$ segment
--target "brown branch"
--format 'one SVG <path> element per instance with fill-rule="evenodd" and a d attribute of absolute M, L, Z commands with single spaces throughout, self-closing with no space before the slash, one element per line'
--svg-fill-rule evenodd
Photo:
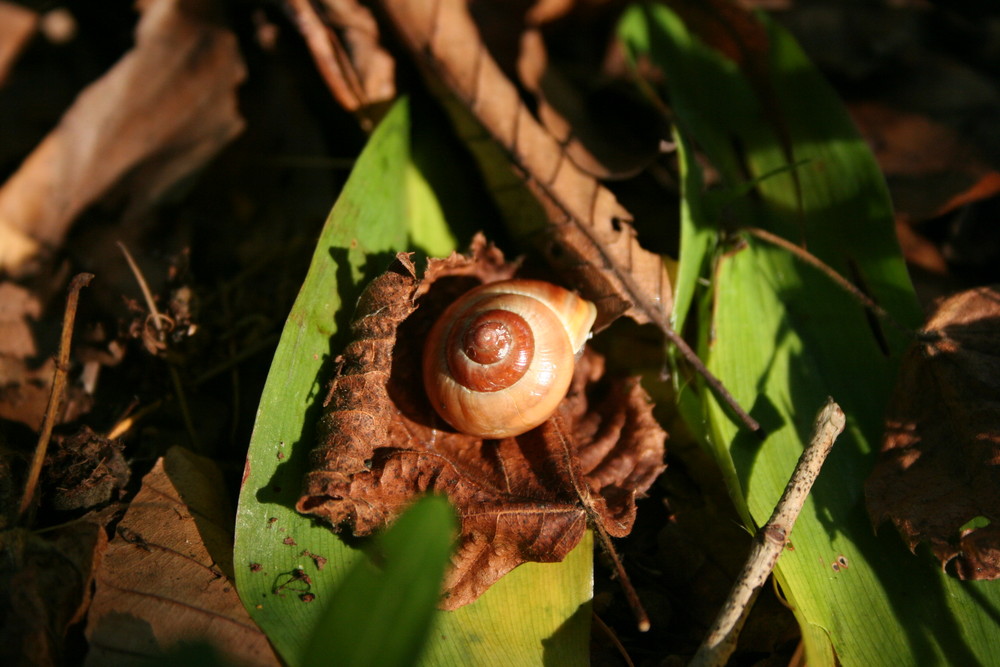
<path fill-rule="evenodd" d="M 691 662 L 689 667 L 720 667 L 725 664 L 735 648 L 739 634 L 756 597 L 773 569 L 788 540 L 789 535 L 817 476 L 836 439 L 845 427 L 845 416 L 841 408 L 829 398 L 817 415 L 811 440 L 803 452 L 782 495 L 769 520 L 757 533 L 746 562 L 715 622 Z"/>
<path fill-rule="evenodd" d="M 55 423 L 59 416 L 59 409 L 64 394 L 68 369 L 73 330 L 80 290 L 89 284 L 95 275 L 88 273 L 80 273 L 74 277 L 70 284 L 64 315 L 59 349 L 50 396 L 37 446 L 32 459 L 19 508 L 19 517 L 24 517 L 35 495 L 36 489 Z"/>

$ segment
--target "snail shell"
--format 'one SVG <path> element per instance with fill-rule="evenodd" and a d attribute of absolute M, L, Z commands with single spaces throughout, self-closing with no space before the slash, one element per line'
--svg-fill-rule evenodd
<path fill-rule="evenodd" d="M 460 432 L 484 438 L 501 438 L 519 435 L 539 425 L 549 418 L 567 393 L 573 374 L 576 356 L 586 341 L 596 317 L 594 304 L 559 286 L 536 280 L 507 280 L 481 286 L 468 292 L 448 307 L 432 328 L 424 347 L 423 370 L 426 393 L 438 414 Z"/>

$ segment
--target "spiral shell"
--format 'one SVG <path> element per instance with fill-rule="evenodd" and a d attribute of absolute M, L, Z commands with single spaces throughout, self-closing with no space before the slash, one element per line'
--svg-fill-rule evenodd
<path fill-rule="evenodd" d="M 572 378 L 576 356 L 588 338 L 596 316 L 594 304 L 561 287 L 536 280 L 508 280 L 481 286 L 470 291 L 448 307 L 432 328 L 424 347 L 423 372 L 426 392 L 437 413 L 459 432 L 485 438 L 502 438 L 521 434 L 539 425 L 549 418 L 566 394 Z"/>

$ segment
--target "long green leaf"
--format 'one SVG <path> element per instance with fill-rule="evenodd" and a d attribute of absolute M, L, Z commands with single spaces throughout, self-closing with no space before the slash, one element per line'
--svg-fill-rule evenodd
<path fill-rule="evenodd" d="M 403 513 L 391 528 L 376 540 L 373 549 L 383 566 L 378 568 L 368 558 L 357 562 L 332 596 L 306 653 L 305 664 L 311 667 L 322 667 L 333 662 L 344 667 L 404 667 L 415 664 L 429 636 L 430 627 L 457 526 L 453 509 L 442 497 L 429 497 L 420 501 Z"/>
<path fill-rule="evenodd" d="M 761 525 L 770 514 L 807 439 L 813 415 L 828 395 L 841 403 L 849 420 L 797 523 L 775 573 L 801 625 L 810 664 L 878 665 L 991 664 L 999 653 L 1000 588 L 987 583 L 958 582 L 924 554 L 911 555 L 890 529 L 876 537 L 864 509 L 863 487 L 882 433 L 882 416 L 906 338 L 884 322 L 874 327 L 861 307 L 825 277 L 786 252 L 750 238 L 742 249 L 706 242 L 705 233 L 759 225 L 804 246 L 842 274 L 863 285 L 899 321 L 914 327 L 921 317 L 894 235 L 890 203 L 876 163 L 852 126 L 840 103 L 787 33 L 763 20 L 740 65 L 702 42 L 674 12 L 662 5 L 632 10 L 623 20 L 622 34 L 636 57 L 647 58 L 665 71 L 683 142 L 685 216 L 679 273 L 693 273 L 712 287 L 698 291 L 700 349 L 710 368 L 771 434 L 763 444 L 741 429 L 709 395 L 704 402 L 705 430 L 736 504 L 749 526 Z M 690 145 L 698 145 L 720 171 L 726 190 L 710 194 L 701 189 Z M 686 289 L 698 289 L 689 276 Z"/>
<path fill-rule="evenodd" d="M 442 191 L 451 199 L 461 198 L 466 178 L 460 172 L 447 175 L 448 157 L 445 142 L 427 141 L 438 125 L 421 124 L 419 142 L 413 142 L 411 107 L 402 101 L 385 117 L 370 139 L 324 227 L 305 280 L 285 326 L 263 392 L 250 445 L 238 511 L 234 560 L 240 597 L 288 665 L 300 665 L 324 607 L 362 555 L 325 526 L 296 513 L 294 509 L 333 359 L 345 342 L 344 334 L 357 297 L 366 282 L 384 269 L 396 252 L 416 248 L 439 256 L 450 250 L 450 229 L 463 228 L 462 221 L 445 223 Z M 524 565 L 502 580 L 475 603 L 454 612 L 438 614 L 423 665 L 538 665 L 550 655 L 574 665 L 587 660 L 592 563 L 589 538 L 560 565 Z M 434 164 L 439 173 L 432 177 L 420 164 Z"/>

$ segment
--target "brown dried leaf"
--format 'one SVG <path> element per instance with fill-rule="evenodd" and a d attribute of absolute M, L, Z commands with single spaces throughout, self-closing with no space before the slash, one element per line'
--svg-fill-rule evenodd
<path fill-rule="evenodd" d="M 32 321 L 40 320 L 43 310 L 43 304 L 37 293 L 11 281 L 1 281 L 0 286 L 0 357 L 10 357 L 19 361 L 38 356 L 38 349 L 32 329 Z M 0 372 L 0 385 L 4 384 L 4 376 Z"/>
<path fill-rule="evenodd" d="M 395 60 L 379 43 L 379 28 L 370 11 L 355 0 L 322 0 L 318 4 L 304 0 L 285 0 L 312 54 L 317 67 L 337 101 L 348 111 L 361 113 L 370 122 L 380 108 L 395 97 Z"/>
<path fill-rule="evenodd" d="M 239 665 L 275 665 L 280 664 L 263 634 L 250 618 L 232 586 L 232 515 L 223 491 L 225 487 L 220 473 L 212 461 L 175 447 L 155 464 L 120 524 L 97 573 L 96 589 L 88 618 L 86 633 L 91 646 L 88 663 L 102 665 L 131 664 L 160 654 L 179 641 L 206 640 Z"/>
<path fill-rule="evenodd" d="M 1000 291 L 994 285 L 963 292 L 945 300 L 929 320 L 920 340 L 907 352 L 888 411 L 886 433 L 880 458 L 866 485 L 868 509 L 875 526 L 890 518 L 912 550 L 921 542 L 926 542 L 945 567 L 953 561 L 958 576 L 964 579 L 994 579 L 1000 577 L 1000 425 Z M 963 528 L 973 519 L 986 519 L 991 525 Z"/>
<path fill-rule="evenodd" d="M 578 62 L 552 61 L 549 56 L 543 31 L 529 27 L 522 34 L 517 66 L 520 84 L 533 95 L 539 121 L 563 147 L 568 157 L 583 171 L 599 179 L 622 179 L 634 176 L 658 158 L 661 150 L 661 140 L 670 133 L 657 114 L 649 112 L 624 90 L 615 88 L 614 81 L 605 81 L 601 71 L 582 68 Z"/>
<path fill-rule="evenodd" d="M 236 88 L 245 72 L 234 35 L 197 9 L 198 5 L 178 0 L 151 0 L 136 30 L 136 46 L 107 73 L 83 92 L 53 130 L 0 189 L 0 269 L 16 275 L 26 273 L 61 244 L 72 222 L 81 212 L 128 176 L 129 218 L 141 215 L 180 179 L 203 165 L 242 129 L 243 123 L 237 112 Z"/>
<path fill-rule="evenodd" d="M 18 528 L 0 532 L 0 616 L 0 665 L 42 665 L 63 664 L 69 660 L 63 653 L 63 641 L 68 627 L 79 620 L 87 609 L 94 569 L 107 545 L 107 538 L 102 524 L 80 521 L 40 534 Z"/>
<path fill-rule="evenodd" d="M 610 191 L 576 165 L 556 139 L 536 119 L 522 101 L 518 90 L 489 52 L 464 0 L 443 0 L 432 3 L 387 0 L 383 4 L 387 15 L 433 84 L 446 87 L 445 98 L 459 101 L 449 105 L 461 133 L 473 147 L 490 148 L 482 141 L 484 132 L 503 150 L 513 169 L 497 171 L 495 155 L 483 156 L 485 176 L 497 197 L 506 201 L 516 219 L 535 220 L 539 202 L 549 223 L 539 237 L 535 228 L 526 230 L 555 265 L 598 307 L 598 330 L 623 313 L 642 323 L 652 322 L 666 329 L 672 305 L 672 289 L 662 257 L 641 247 L 631 223 L 631 216 Z M 522 179 L 538 202 L 523 199 L 517 179 Z"/>
<path fill-rule="evenodd" d="M 0 1 L 0 87 L 4 83 L 11 68 L 24 47 L 35 33 L 39 20 L 38 13 L 28 8 L 13 3 Z"/>
<path fill-rule="evenodd" d="M 897 214 L 911 224 L 942 215 L 965 205 L 994 196 L 1000 191 L 1000 180 L 996 168 L 984 156 L 983 148 L 965 138 L 955 129 L 927 115 L 892 108 L 884 104 L 871 102 L 855 104 L 851 109 L 852 116 L 871 146 L 892 190 Z"/>
<path fill-rule="evenodd" d="M 508 277 L 515 267 L 500 262 L 498 251 L 477 244 L 472 258 L 457 256 L 431 262 L 421 281 L 407 255 L 401 253 L 389 271 L 372 282 L 360 298 L 352 326 L 353 340 L 345 350 L 320 423 L 318 443 L 310 455 L 310 468 L 298 508 L 360 536 L 379 530 L 420 493 L 432 492 L 448 494 L 461 516 L 461 537 L 446 584 L 445 608 L 455 608 L 472 601 L 507 572 L 525 561 L 550 562 L 560 561 L 579 541 L 590 517 L 595 515 L 610 535 L 622 536 L 630 532 L 635 514 L 635 500 L 662 470 L 664 432 L 653 418 L 648 399 L 636 380 L 606 380 L 601 357 L 588 351 L 578 363 L 570 393 L 555 417 L 536 429 L 518 437 L 487 441 L 453 432 L 439 421 L 423 391 L 419 372 L 422 341 L 443 307 L 471 286 Z"/>

